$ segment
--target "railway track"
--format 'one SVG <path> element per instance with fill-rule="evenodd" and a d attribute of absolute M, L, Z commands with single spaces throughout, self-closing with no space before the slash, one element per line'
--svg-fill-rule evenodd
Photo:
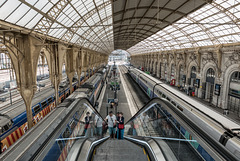
<path fill-rule="evenodd" d="M 14 102 L 14 104 L 12 105 L 4 106 L 4 107 L 0 109 L 0 113 L 2 114 L 5 114 L 9 112 L 14 110 L 16 108 L 24 104 L 24 101 L 21 99 L 17 100 L 19 101 Z M 40 93 L 36 93 L 33 99 L 37 97 L 41 96 L 42 92 L 38 92 Z M 50 88 L 48 88 L 44 90 L 45 93 L 46 91 L 46 93 L 50 91 L 51 90 L 53 89 Z"/>
<path fill-rule="evenodd" d="M 24 102 L 19 92 L 16 89 L 15 93 L 16 91 L 15 95 L 12 95 L 12 96 L 13 104 L 11 104 L 10 102 L 7 104 L 3 104 L 6 102 L 1 102 L 0 105 L 0 112 L 2 114 L 4 114 L 11 111 L 17 107 L 24 104 Z M 41 96 L 43 89 L 46 94 L 48 92 L 52 89 L 48 87 L 51 87 L 51 83 L 49 79 L 47 83 L 45 86 L 46 87 L 41 87 L 41 89 L 40 87 L 41 91 L 36 91 L 36 92 L 33 99 L 40 96 L 40 94 Z M 2 112 L 1 111 L 2 111 L 10 107 L 13 106 L 15 106 L 9 110 Z M 64 78 L 63 81 L 66 81 L 66 78 Z M 19 97 L 18 99 L 14 100 L 13 99 L 16 98 Z M 11 101 L 8 99 L 7 99 L 7 101 Z M 9 95 L 8 97 L 10 97 Z"/>
<path fill-rule="evenodd" d="M 141 89 L 138 89 L 137 92 L 139 93 L 136 93 L 136 88 L 141 88 L 139 87 L 138 86 L 134 88 L 133 83 L 135 82 L 130 83 L 130 81 L 134 81 L 130 79 L 128 75 L 128 69 L 124 66 L 119 66 L 119 69 L 123 76 L 123 78 L 125 81 L 132 97 L 131 99 L 132 99 L 135 106 L 139 111 L 142 108 L 149 99 L 146 100 L 146 98 L 144 99 L 141 97 L 143 96 L 139 97 L 140 95 L 144 95 L 145 98 L 145 93 L 142 92 Z"/>

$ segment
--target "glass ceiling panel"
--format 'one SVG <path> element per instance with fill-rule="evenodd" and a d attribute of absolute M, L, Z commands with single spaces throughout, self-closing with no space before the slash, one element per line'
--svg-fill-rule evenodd
<path fill-rule="evenodd" d="M 35 15 L 35 16 L 31 21 L 27 23 L 25 27 L 28 28 L 33 28 L 38 21 L 43 17 L 41 14 L 39 14 Z"/>
<path fill-rule="evenodd" d="M 47 13 L 48 10 L 52 8 L 50 7 L 53 7 L 54 4 L 49 2 L 50 3 L 48 3 L 42 8 L 38 7 L 38 3 L 36 6 L 36 8 L 40 9 L 42 12 Z M 40 2 L 40 0 L 39 0 L 39 4 Z"/>
<path fill-rule="evenodd" d="M 112 2 L 109 0 L 73 0 L 69 1 L 55 0 L 27 0 L 23 1 L 15 0 L 0 0 L 0 20 L 12 23 L 24 27 L 35 30 L 44 34 L 52 36 L 64 40 L 69 39 L 69 41 L 84 46 L 95 46 L 95 48 L 104 52 L 113 50 L 113 27 L 108 25 L 112 25 Z M 224 43 L 240 42 L 240 27 L 239 23 L 240 11 L 240 0 L 213 0 L 213 2 L 192 13 L 173 24 L 175 26 L 169 26 L 130 48 L 129 52 L 133 51 L 138 52 L 145 52 L 153 49 L 158 50 L 161 45 L 161 48 L 166 47 L 162 50 L 185 48 L 186 47 L 199 47 L 209 45 L 216 45 Z M 84 41 L 79 39 L 82 34 L 86 36 Z M 93 44 L 88 38 L 98 42 L 98 44 Z M 67 36 L 63 35 L 68 33 L 72 33 L 68 39 Z M 104 4 L 106 7 L 99 7 Z M 49 22 L 43 21 L 47 19 Z M 51 20 L 51 15 L 53 16 Z M 84 44 L 85 41 L 87 45 Z"/>
<path fill-rule="evenodd" d="M 16 23 L 30 10 L 30 7 L 27 6 L 23 4 L 22 3 L 19 7 L 10 14 L 9 15 L 6 20 L 7 22 L 11 22 L 15 24 Z M 22 12 L 23 11 L 25 12 Z"/>
<path fill-rule="evenodd" d="M 28 11 L 26 15 L 25 15 L 20 19 L 19 20 L 17 23 L 21 26 L 25 26 L 27 24 L 38 14 L 35 10 L 31 9 L 30 11 L 29 9 L 29 13 Z"/>
<path fill-rule="evenodd" d="M 145 47 L 138 44 L 143 44 L 144 42 L 153 41 L 152 45 L 160 44 L 166 47 L 164 50 L 172 50 L 172 48 L 177 49 L 189 48 L 205 46 L 223 44 L 227 43 L 240 42 L 240 25 L 235 23 L 236 18 L 240 18 L 240 0 L 213 0 L 213 2 L 190 14 L 186 17 L 178 21 L 174 24 L 158 32 L 154 35 L 146 39 L 132 47 L 127 50 L 129 53 L 134 54 L 142 53 L 146 52 Z"/>
<path fill-rule="evenodd" d="M 84 46 L 95 46 L 95 48 L 102 52 L 107 52 L 111 53 L 113 49 L 113 26 L 109 27 L 108 25 L 112 25 L 112 2 L 109 0 L 73 0 L 69 1 L 57 0 L 27 0 L 23 1 L 15 0 L 0 0 L 0 20 L 2 20 L 43 33 L 44 34 L 58 38 L 68 42 L 72 42 Z M 94 36 L 98 44 L 96 44 L 87 39 Z M 101 34 L 107 42 L 104 42 L 98 34 Z M 102 26 L 107 25 L 107 28 Z M 83 34 L 86 36 L 82 38 Z M 87 45 L 84 44 L 86 41 Z"/>
<path fill-rule="evenodd" d="M 21 5 L 21 2 L 17 1 L 19 0 L 15 0 L 9 1 L 9 0 L 1 7 L 0 12 L 0 18 L 1 20 L 5 20 L 9 15 Z M 12 22 L 11 20 L 10 22 Z"/>

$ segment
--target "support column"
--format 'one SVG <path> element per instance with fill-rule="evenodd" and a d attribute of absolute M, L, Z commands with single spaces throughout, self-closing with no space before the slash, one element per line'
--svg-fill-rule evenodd
<path fill-rule="evenodd" d="M 156 75 L 159 79 L 160 77 L 160 53 L 158 53 L 157 58 L 157 73 Z"/>
<path fill-rule="evenodd" d="M 52 75 L 50 75 L 51 80 L 53 85 L 54 85 L 55 93 L 55 105 L 56 107 L 59 103 L 59 92 L 58 94 L 60 81 L 59 74 L 59 64 L 58 49 L 58 45 L 56 44 L 57 45 L 52 45 L 50 49 L 51 49 L 51 63 L 52 69 L 51 67 L 52 71 Z"/>
<path fill-rule="evenodd" d="M 42 72 L 44 77 L 44 69 L 45 65 L 44 67 L 45 62 L 45 58 L 44 54 L 41 54 L 42 64 Z"/>
<path fill-rule="evenodd" d="M 81 84 L 81 80 L 82 66 L 82 48 L 79 52 L 78 50 L 78 54 L 76 60 L 77 58 L 76 65 L 78 67 L 76 67 L 78 78 L 78 86 L 79 88 Z"/>
<path fill-rule="evenodd" d="M 64 60 L 65 55 L 66 53 L 67 47 L 60 43 L 56 43 L 52 44 L 48 44 L 50 45 L 47 47 L 50 57 L 49 69 L 50 77 L 52 83 L 55 89 L 55 105 L 57 106 L 59 103 L 59 92 L 58 94 L 59 89 L 59 85 L 61 81 L 62 77 L 62 68 Z"/>
<path fill-rule="evenodd" d="M 88 56 L 88 54 L 86 50 L 82 50 L 82 66 L 83 68 L 82 69 L 84 73 L 84 81 L 86 81 L 86 75 L 88 64 L 88 59 L 89 61 Z"/>
<path fill-rule="evenodd" d="M 32 99 L 36 90 L 37 90 L 36 81 L 36 76 L 38 60 L 40 53 L 41 49 L 41 45 L 35 45 L 42 43 L 37 39 L 28 35 L 22 35 L 20 37 L 16 37 L 14 36 L 8 43 L 7 41 L 6 46 L 10 47 L 8 49 L 9 55 L 12 61 L 15 71 L 16 78 L 17 84 L 17 88 L 21 95 L 24 101 L 26 107 L 27 117 L 28 126 L 29 130 L 33 125 L 32 106 Z"/>
<path fill-rule="evenodd" d="M 72 49 L 68 49 L 66 55 L 66 69 L 67 75 L 69 79 L 70 89 L 70 94 L 71 94 L 73 90 L 72 87 L 72 80 L 74 76 L 75 73 L 74 68 L 74 59 L 73 61 L 74 55 L 74 50 L 78 50 L 76 49 L 70 48 Z"/>
<path fill-rule="evenodd" d="M 200 75 L 201 65 L 201 55 L 200 48 L 197 48 L 196 52 L 197 58 L 197 62 L 198 66 L 197 71 Z"/>
<path fill-rule="evenodd" d="M 222 70 L 221 72 L 222 58 L 222 50 L 221 52 L 222 45 L 221 45 L 219 46 L 218 46 L 216 51 L 217 55 L 217 70 L 218 78 L 222 77 L 221 76 L 221 74 Z"/>

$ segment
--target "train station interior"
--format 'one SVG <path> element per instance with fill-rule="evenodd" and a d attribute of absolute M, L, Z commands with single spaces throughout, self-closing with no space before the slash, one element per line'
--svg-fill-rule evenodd
<path fill-rule="evenodd" d="M 7 161 L 159 161 L 240 161 L 240 0 L 0 0 L 0 161 Z"/>

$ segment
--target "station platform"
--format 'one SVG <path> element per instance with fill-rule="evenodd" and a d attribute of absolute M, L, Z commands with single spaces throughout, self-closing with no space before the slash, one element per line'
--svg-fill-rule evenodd
<path fill-rule="evenodd" d="M 108 84 L 107 84 L 105 93 L 102 102 L 102 106 L 100 107 L 99 114 L 100 112 L 101 116 L 106 117 L 108 114 L 108 112 L 112 111 L 116 114 L 115 112 L 123 112 L 125 120 L 129 120 L 134 114 L 131 113 L 130 108 L 134 108 L 135 107 L 130 107 L 126 96 L 126 92 L 124 86 L 123 88 L 123 83 L 124 81 L 122 77 L 120 77 L 119 69 L 117 68 L 116 74 L 117 81 L 118 79 L 120 83 L 120 90 L 117 90 L 116 98 L 118 99 L 118 104 L 117 109 L 113 108 L 110 108 L 110 103 L 108 103 L 108 99 L 114 99 L 115 91 L 110 88 L 111 79 L 112 80 L 114 79 L 112 78 L 108 78 L 107 80 Z"/>

